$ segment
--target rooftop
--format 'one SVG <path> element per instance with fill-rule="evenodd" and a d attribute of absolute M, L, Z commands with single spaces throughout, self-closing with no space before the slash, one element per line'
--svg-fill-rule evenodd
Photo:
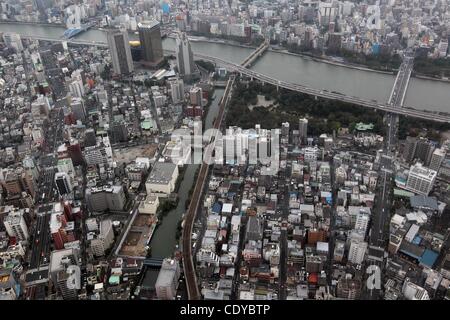
<path fill-rule="evenodd" d="M 147 183 L 158 184 L 165 184 L 169 183 L 172 179 L 173 174 L 177 167 L 176 164 L 170 163 L 157 162 L 152 169 L 147 180 Z"/>

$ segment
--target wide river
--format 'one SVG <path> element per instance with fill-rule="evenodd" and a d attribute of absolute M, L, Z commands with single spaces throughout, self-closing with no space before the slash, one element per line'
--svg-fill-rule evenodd
<path fill-rule="evenodd" d="M 274 78 L 319 89 L 323 89 L 340 92 L 344 94 L 385 103 L 389 95 L 395 79 L 393 75 L 385 74 L 363 70 L 354 69 L 313 60 L 306 57 L 271 51 L 264 54 L 251 69 Z M 450 83 L 438 81 L 412 78 L 406 96 L 405 105 L 417 109 L 450 112 Z M 236 63 L 240 63 L 252 50 L 248 48 L 219 43 L 192 41 L 192 47 L 194 52 L 212 56 Z M 0 23 L 0 32 L 15 32 L 25 36 L 43 37 L 51 39 L 60 39 L 65 29 L 57 26 L 31 25 L 16 23 Z M 106 42 L 106 37 L 103 31 L 97 30 L 90 30 L 77 36 L 75 40 L 87 41 Z M 174 49 L 174 39 L 166 38 L 163 42 L 164 49 Z M 132 34 L 130 39 L 137 39 L 137 35 Z"/>

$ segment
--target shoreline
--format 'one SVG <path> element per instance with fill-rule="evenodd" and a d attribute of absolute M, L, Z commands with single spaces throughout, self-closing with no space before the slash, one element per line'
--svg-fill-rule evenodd
<path fill-rule="evenodd" d="M 353 69 L 363 71 L 379 73 L 380 74 L 395 75 L 395 71 L 387 71 L 372 69 L 366 66 L 336 61 L 333 60 L 328 56 L 321 57 L 302 53 L 298 53 L 290 52 L 286 49 L 268 49 L 268 51 L 289 55 L 300 57 L 306 59 L 313 60 L 311 61 L 326 63 L 332 65 Z"/>
<path fill-rule="evenodd" d="M 364 65 L 350 63 L 344 61 L 342 62 L 333 60 L 330 56 L 317 56 L 309 54 L 289 52 L 286 48 L 281 47 L 279 48 L 269 48 L 268 51 L 278 53 L 299 57 L 313 61 L 351 69 L 395 76 L 397 70 L 386 71 L 374 69 Z M 192 42 L 200 42 L 221 44 L 229 46 L 250 49 L 256 49 L 256 46 L 243 44 L 235 41 L 217 38 L 210 38 L 203 36 L 189 36 Z M 64 24 L 60 23 L 30 22 L 26 21 L 0 20 L 0 24 L 12 25 L 16 24 L 27 25 L 38 25 L 46 27 L 65 28 Z M 437 78 L 429 75 L 412 72 L 414 73 L 410 76 L 418 79 L 443 82 L 444 83 L 450 83 L 450 79 Z M 102 27 L 95 26 L 89 29 L 95 30 L 104 31 Z M 76 36 L 72 39 L 75 44 L 78 37 Z M 129 30 L 129 33 L 133 33 L 136 31 Z M 172 36 L 168 35 L 168 38 L 175 38 Z"/>

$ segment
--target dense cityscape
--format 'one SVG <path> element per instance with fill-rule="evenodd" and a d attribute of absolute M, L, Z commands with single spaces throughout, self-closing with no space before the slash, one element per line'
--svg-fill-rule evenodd
<path fill-rule="evenodd" d="M 0 300 L 450 300 L 450 287 L 450 63 L 448 43 L 450 36 L 450 3 L 445 0 L 361 0 L 357 1 L 281 0 L 162 0 L 0 0 Z"/>

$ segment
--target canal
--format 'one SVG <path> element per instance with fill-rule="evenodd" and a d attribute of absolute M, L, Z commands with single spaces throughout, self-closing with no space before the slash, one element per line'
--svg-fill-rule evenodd
<path fill-rule="evenodd" d="M 164 258 L 172 255 L 177 244 L 176 237 L 176 231 L 178 224 L 186 210 L 185 203 L 188 198 L 190 189 L 194 184 L 195 173 L 199 165 L 197 164 L 189 164 L 186 167 L 178 192 L 179 200 L 176 208 L 168 213 L 163 219 L 161 223 L 156 230 L 150 243 L 152 250 L 152 257 L 159 258 Z M 219 109 L 219 103 L 224 93 L 224 89 L 216 89 L 214 98 L 210 106 L 207 114 L 205 118 L 205 130 L 212 127 L 214 119 L 217 117 Z"/>

